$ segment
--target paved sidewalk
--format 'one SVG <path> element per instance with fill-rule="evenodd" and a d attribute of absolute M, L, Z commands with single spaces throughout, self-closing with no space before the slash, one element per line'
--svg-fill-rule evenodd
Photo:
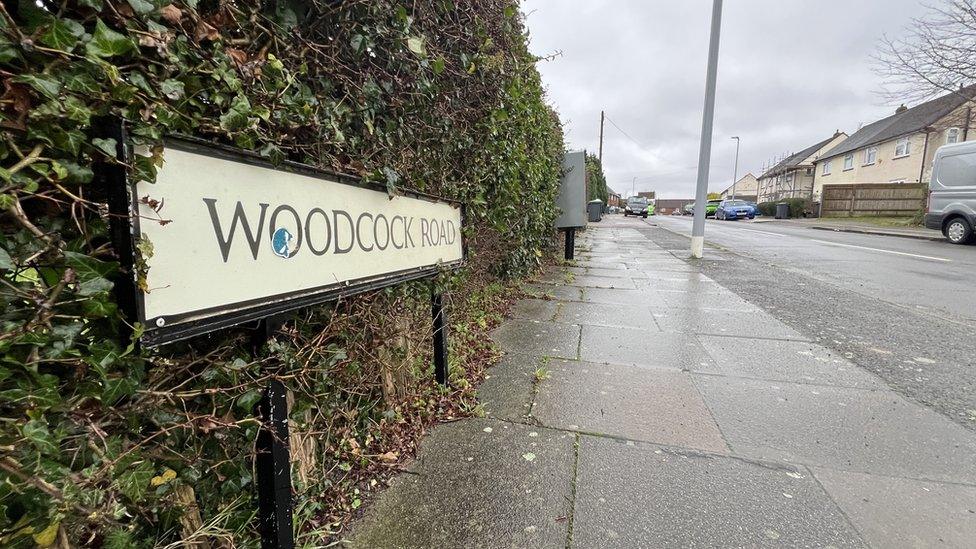
<path fill-rule="evenodd" d="M 424 442 L 418 459 L 383 493 L 353 530 L 349 546 L 368 548 L 837 547 L 973 547 L 976 534 L 976 434 L 892 392 L 875 376 L 821 347 L 702 274 L 692 264 L 667 252 L 646 238 L 657 227 L 609 217 L 579 238 L 576 266 L 550 270 L 529 289 L 538 297 L 521 301 L 493 337 L 508 353 L 479 391 L 488 416 L 436 427 Z"/>
<path fill-rule="evenodd" d="M 765 218 L 759 222 L 822 230 L 889 236 L 927 240 L 941 241 L 945 238 L 939 231 L 920 227 L 889 227 L 854 221 L 850 221 L 839 218 L 815 219 L 817 218 L 780 220 Z"/>

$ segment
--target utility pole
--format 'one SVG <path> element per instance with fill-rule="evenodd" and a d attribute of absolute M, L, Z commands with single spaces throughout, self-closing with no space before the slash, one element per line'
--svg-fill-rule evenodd
<path fill-rule="evenodd" d="M 634 177 L 632 181 L 632 196 L 636 196 L 636 177 Z"/>
<path fill-rule="evenodd" d="M 600 130 L 598 159 L 602 167 L 603 135 L 604 137 L 604 127 L 605 111 L 601 111 Z"/>
<path fill-rule="evenodd" d="M 733 136 L 732 139 L 736 140 L 736 150 L 734 164 L 733 180 L 732 189 L 732 200 L 735 200 L 736 196 L 737 170 L 738 160 L 739 154 L 740 138 L 737 136 Z"/>
<path fill-rule="evenodd" d="M 697 179 L 696 200 L 695 204 L 691 243 L 691 256 L 699 259 L 703 257 L 704 243 L 705 210 L 709 173 L 717 75 L 717 70 L 721 24 L 722 0 L 713 0 L 713 4 L 706 78 L 706 85 Z"/>

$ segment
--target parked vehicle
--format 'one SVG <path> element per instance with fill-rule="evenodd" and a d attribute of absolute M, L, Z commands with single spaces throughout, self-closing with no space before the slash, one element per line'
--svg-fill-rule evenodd
<path fill-rule="evenodd" d="M 742 218 L 754 219 L 756 215 L 756 209 L 747 202 L 740 200 L 724 200 L 720 202 L 715 211 L 715 218 L 719 220 L 734 220 Z"/>
<path fill-rule="evenodd" d="M 931 179 L 927 211 L 924 217 L 924 223 L 927 228 L 940 230 L 950 243 L 957 244 L 966 244 L 972 241 L 976 224 L 976 142 L 971 141 L 941 146 L 935 154 Z"/>
<path fill-rule="evenodd" d="M 682 215 L 689 215 L 687 216 L 693 215 L 694 205 L 692 202 L 691 204 L 687 204 L 683 207 L 681 211 Z"/>
<path fill-rule="evenodd" d="M 719 200 L 710 200 L 706 202 L 705 211 L 705 217 L 714 217 L 719 204 L 723 201 Z M 691 214 L 694 215 L 694 205 L 691 205 Z"/>
<path fill-rule="evenodd" d="M 675 216 L 680 216 L 684 215 L 681 209 L 676 208 L 676 209 L 673 210 L 670 215 Z"/>
<path fill-rule="evenodd" d="M 649 203 L 647 198 L 636 196 L 628 199 L 624 212 L 625 216 L 636 215 L 646 218 L 648 215 L 648 209 Z"/>

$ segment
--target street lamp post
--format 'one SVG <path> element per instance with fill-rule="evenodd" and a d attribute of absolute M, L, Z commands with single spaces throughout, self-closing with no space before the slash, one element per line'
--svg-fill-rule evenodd
<path fill-rule="evenodd" d="M 740 138 L 737 136 L 733 136 L 732 139 L 736 140 L 736 151 L 735 155 L 733 176 L 732 193 L 732 200 L 735 200 L 736 196 L 737 170 L 740 142 Z"/>
<path fill-rule="evenodd" d="M 696 198 L 691 243 L 691 256 L 699 259 L 703 257 L 704 243 L 705 209 L 707 194 L 713 123 L 720 32 L 721 24 L 722 0 L 713 0 L 713 5 L 706 79 L 706 85 L 697 179 Z"/>

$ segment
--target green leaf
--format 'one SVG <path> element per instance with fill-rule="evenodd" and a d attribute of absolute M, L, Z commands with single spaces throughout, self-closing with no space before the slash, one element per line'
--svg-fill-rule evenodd
<path fill-rule="evenodd" d="M 60 91 L 61 83 L 50 76 L 41 74 L 24 74 L 13 78 L 13 82 L 23 83 L 28 85 L 37 91 L 52 99 L 56 99 Z"/>
<path fill-rule="evenodd" d="M 105 278 L 97 278 L 92 280 L 84 281 L 78 285 L 78 294 L 82 296 L 93 296 L 103 292 L 109 292 L 113 287 L 113 283 Z"/>
<path fill-rule="evenodd" d="M 164 95 L 170 99 L 175 100 L 182 98 L 184 95 L 184 85 L 181 81 L 173 79 L 167 79 L 160 84 L 160 90 Z"/>
<path fill-rule="evenodd" d="M 79 23 L 71 19 L 54 19 L 49 29 L 40 37 L 40 41 L 44 44 L 52 48 L 70 52 L 85 33 L 84 27 Z"/>
<path fill-rule="evenodd" d="M 151 12 L 155 10 L 155 7 L 152 3 L 145 0 L 126 0 L 136 14 L 143 15 Z"/>
<path fill-rule="evenodd" d="M 230 132 L 239 131 L 249 126 L 249 116 L 251 112 L 251 106 L 246 96 L 238 94 L 232 102 L 230 110 L 220 117 L 220 127 L 226 131 Z"/>
<path fill-rule="evenodd" d="M 21 428 L 22 435 L 42 453 L 56 453 L 58 449 L 57 445 L 49 430 L 45 421 L 37 419 L 33 419 L 26 422 Z"/>
<path fill-rule="evenodd" d="M 79 3 L 83 6 L 85 6 L 97 11 L 101 11 L 103 7 L 103 0 L 79 0 Z"/>
<path fill-rule="evenodd" d="M 12 270 L 16 268 L 16 265 L 13 260 L 9 254 L 4 248 L 0 247 L 0 269 L 5 270 Z"/>
<path fill-rule="evenodd" d="M 133 502 L 138 502 L 145 496 L 149 489 L 151 480 L 154 475 L 154 469 L 150 463 L 143 461 L 128 468 L 116 477 L 118 486 L 121 492 Z"/>
<path fill-rule="evenodd" d="M 95 57 L 104 58 L 112 57 L 126 54 L 135 50 L 136 46 L 132 39 L 109 28 L 99 19 L 96 23 L 96 28 L 91 40 L 86 46 L 87 53 Z"/>
<path fill-rule="evenodd" d="M 117 263 L 113 262 L 105 262 L 81 253 L 69 251 L 64 251 L 65 263 L 74 270 L 79 281 L 83 282 L 105 277 L 114 272 L 117 268 Z"/>
<path fill-rule="evenodd" d="M 113 138 L 93 138 L 92 143 L 95 147 L 111 158 L 115 158 L 117 154 L 117 141 Z"/>
<path fill-rule="evenodd" d="M 420 55 L 424 55 L 425 52 L 424 41 L 422 37 L 411 36 L 407 41 L 408 48 L 414 53 Z"/>
<path fill-rule="evenodd" d="M 442 73 L 445 69 L 446 63 L 444 59 L 439 57 L 433 61 L 431 65 L 434 73 L 438 75 Z"/>
<path fill-rule="evenodd" d="M 355 52 L 360 53 L 364 51 L 366 47 L 367 41 L 365 36 L 361 34 L 355 34 L 350 41 L 350 44 Z"/>

